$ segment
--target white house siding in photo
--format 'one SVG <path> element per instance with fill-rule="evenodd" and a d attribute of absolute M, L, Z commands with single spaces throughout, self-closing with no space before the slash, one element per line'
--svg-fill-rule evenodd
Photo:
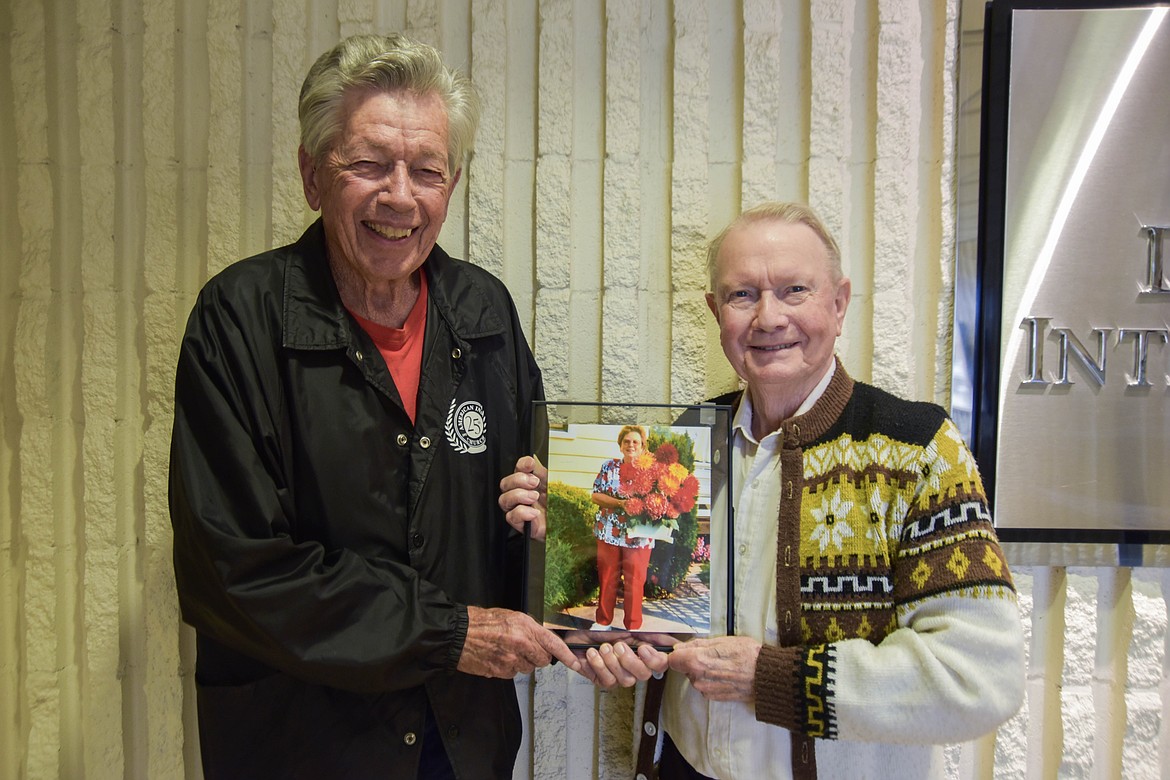
<path fill-rule="evenodd" d="M 296 94 L 314 57 L 350 32 L 400 30 L 437 45 L 480 86 L 486 102 L 482 129 L 440 242 L 448 249 L 498 274 L 513 291 L 552 399 L 689 404 L 734 387 L 703 299 L 705 241 L 740 209 L 770 197 L 810 201 L 839 238 L 855 294 L 839 349 L 851 373 L 902 395 L 947 404 L 951 371 L 950 313 L 956 240 L 956 62 L 962 48 L 955 0 L 6 0 L 0 3 L 0 743 L 0 778 L 199 778 L 191 636 L 179 621 L 171 567 L 166 481 L 174 361 L 187 312 L 202 281 L 229 262 L 297 237 L 309 220 L 296 168 Z M 1163 569 L 1016 567 L 1030 655 L 1026 706 L 997 735 L 949 749 L 948 778 L 1156 778 L 1170 775 L 1170 738 L 1165 732 L 1167 615 Z M 631 776 L 638 689 L 603 694 L 556 666 L 516 681 L 527 723 L 516 778 L 617 778 Z"/>

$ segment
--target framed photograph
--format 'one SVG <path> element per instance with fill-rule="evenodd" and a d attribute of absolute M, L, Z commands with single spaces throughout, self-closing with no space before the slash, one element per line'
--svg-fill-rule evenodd
<path fill-rule="evenodd" d="M 711 560 L 726 560 L 725 551 L 712 550 L 712 539 L 729 546 L 732 532 L 729 472 L 731 407 L 712 405 L 619 405 L 572 402 L 539 402 L 538 416 L 548 416 L 547 441 L 534 442 L 534 451 L 547 453 L 548 485 L 546 538 L 528 540 L 526 580 L 527 612 L 575 648 L 626 639 L 666 648 L 678 640 L 732 632 L 731 614 L 712 614 Z M 729 595 L 733 579 L 727 566 L 725 590 Z M 717 598 L 718 605 L 734 603 L 732 598 Z"/>

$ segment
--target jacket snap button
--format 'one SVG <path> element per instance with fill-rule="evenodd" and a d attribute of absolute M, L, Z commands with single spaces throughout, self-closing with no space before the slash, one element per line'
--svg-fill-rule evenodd
<path fill-rule="evenodd" d="M 400 432 L 397 437 L 397 442 L 399 446 L 406 446 L 409 440 L 406 434 Z"/>
<path fill-rule="evenodd" d="M 451 357 L 454 359 L 458 359 L 461 357 L 462 353 L 460 348 L 457 347 L 451 350 Z"/>
<path fill-rule="evenodd" d="M 357 361 L 361 362 L 364 358 L 363 353 L 359 350 L 355 352 L 355 357 Z"/>
<path fill-rule="evenodd" d="M 413 746 L 417 740 L 416 736 L 414 732 L 407 732 L 404 736 L 403 740 L 405 744 L 409 746 Z"/>
<path fill-rule="evenodd" d="M 420 446 L 424 449 L 428 449 L 432 443 L 430 438 L 426 436 L 422 436 L 419 441 Z"/>
<path fill-rule="evenodd" d="M 652 721 L 648 721 L 644 723 L 644 731 L 647 735 L 652 737 L 656 735 L 657 731 L 656 725 Z"/>

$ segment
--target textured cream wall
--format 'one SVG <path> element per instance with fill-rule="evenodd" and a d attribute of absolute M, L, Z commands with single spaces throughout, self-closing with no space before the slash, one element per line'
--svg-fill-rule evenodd
<path fill-rule="evenodd" d="M 345 33 L 401 29 L 442 47 L 451 62 L 468 68 L 487 99 L 478 146 L 441 240 L 449 250 L 497 272 L 513 290 L 553 398 L 692 402 L 733 386 L 703 301 L 702 244 L 741 207 L 773 197 L 810 200 L 839 236 L 855 292 L 840 351 L 853 374 L 906 396 L 948 401 L 954 170 L 956 0 L 578 0 L 247 0 L 5 0 L 0 9 L 0 388 L 0 778 L 196 778 L 190 633 L 180 629 L 172 580 L 165 477 L 176 344 L 195 292 L 209 274 L 240 257 L 294 238 L 308 221 L 296 171 L 296 90 L 311 60 Z M 1019 572 L 1032 644 L 1028 706 L 1002 732 L 993 758 L 992 740 L 950 751 L 952 776 L 975 777 L 1076 775 L 1157 777 L 1164 760 L 1166 606 L 1154 573 L 1038 569 Z M 635 690 L 604 694 L 554 668 L 518 682 L 535 715 L 517 777 L 617 777 L 629 774 Z"/>

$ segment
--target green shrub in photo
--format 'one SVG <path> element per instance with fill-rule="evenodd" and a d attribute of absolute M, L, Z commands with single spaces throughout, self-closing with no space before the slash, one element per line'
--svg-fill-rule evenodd
<path fill-rule="evenodd" d="M 598 589 L 598 579 L 595 561 L 596 553 L 596 540 L 592 532 L 596 508 L 588 491 L 553 480 L 548 487 L 547 521 L 545 563 L 545 594 L 546 610 L 555 611 L 587 603 Z"/>

